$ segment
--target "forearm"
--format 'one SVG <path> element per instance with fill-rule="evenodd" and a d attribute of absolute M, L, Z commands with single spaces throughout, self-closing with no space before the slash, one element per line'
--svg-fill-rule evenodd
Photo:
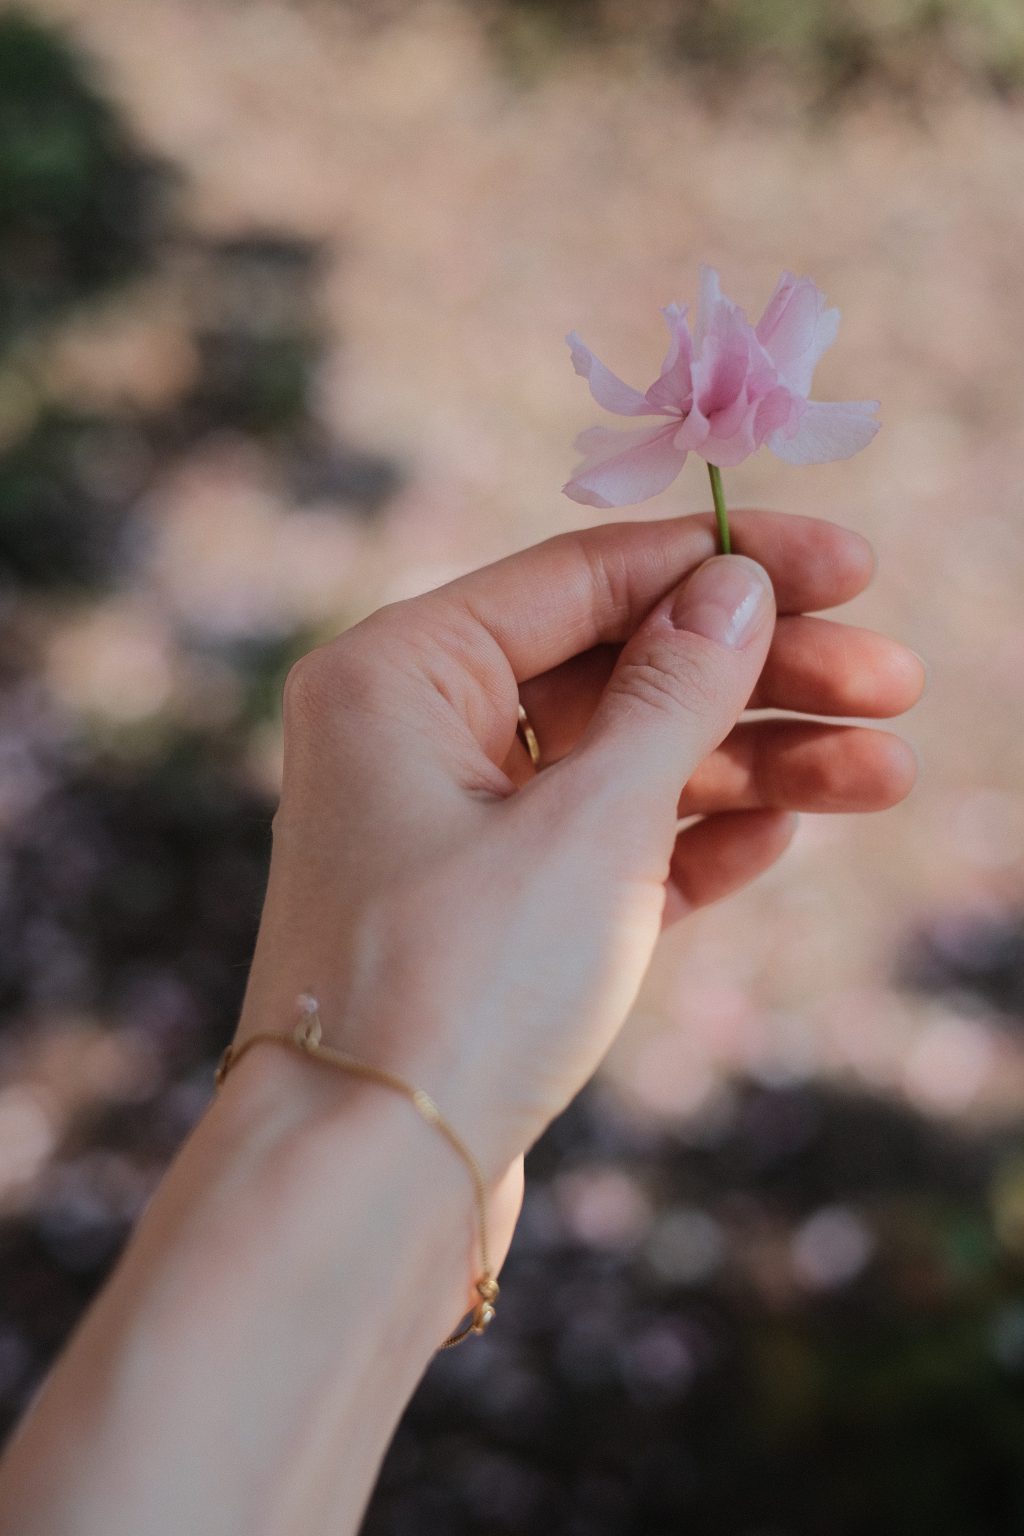
<path fill-rule="evenodd" d="M 0 1466 L 1 1536 L 231 1536 L 341 1536 L 356 1529 L 396 1422 L 438 1344 L 466 1307 L 476 1242 L 470 1181 L 455 1155 L 400 1097 L 268 1045 L 256 1048 L 238 1065 L 164 1180 L 115 1272 L 46 1383 Z"/>

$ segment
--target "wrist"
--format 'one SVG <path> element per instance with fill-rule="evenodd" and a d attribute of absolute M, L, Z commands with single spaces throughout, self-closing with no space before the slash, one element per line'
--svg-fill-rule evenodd
<path fill-rule="evenodd" d="M 80 1326 L 6 1456 L 4 1498 L 24 1536 L 95 1536 L 123 1531 L 211 1531 L 214 1512 L 218 1536 L 328 1529 L 354 1532 L 395 1426 L 433 1353 L 467 1308 L 478 1255 L 471 1183 L 453 1152 L 399 1095 L 262 1042 L 237 1063 L 157 1190 L 113 1275 Z"/>
<path fill-rule="evenodd" d="M 319 1276 L 339 1264 L 339 1244 L 348 1236 L 366 1255 L 377 1254 L 384 1272 L 375 1277 L 373 1318 L 393 1338 L 393 1325 L 380 1306 L 390 1292 L 398 1310 L 410 1306 L 422 1320 L 420 1344 L 430 1354 L 474 1301 L 472 1286 L 480 1267 L 478 1220 L 471 1175 L 454 1150 L 401 1093 L 274 1043 L 261 1041 L 230 1069 L 208 1111 L 205 1128 L 221 1164 L 220 1188 L 245 1190 L 261 1226 L 294 1231 L 295 1265 Z M 211 1192 L 212 1206 L 219 1206 L 217 1186 Z"/>
<path fill-rule="evenodd" d="M 319 1000 L 324 1044 L 348 1052 L 367 1064 L 393 1074 L 428 1095 L 473 1156 L 489 1185 L 496 1190 L 508 1176 L 510 1165 L 522 1157 L 534 1136 L 521 1135 L 503 1112 L 509 1097 L 501 1092 L 485 1030 L 429 1018 L 431 1003 L 416 1002 L 418 1028 L 409 1029 L 409 1003 L 377 997 L 369 1005 L 364 997 L 354 1000 L 322 980 L 311 987 Z M 310 988 L 301 984 L 301 975 L 322 977 L 330 971 L 326 963 L 306 962 L 298 974 L 295 964 L 281 960 L 274 971 L 265 957 L 258 973 L 255 961 L 235 1044 L 241 1046 L 256 1034 L 289 1035 L 302 1020 L 296 1000 Z M 326 1064 L 313 1063 L 314 1069 L 325 1081 L 301 1114 L 319 1108 L 329 1120 L 333 1100 L 344 1103 L 344 1073 Z M 287 1056 L 284 1048 L 260 1043 L 244 1058 L 249 1062 L 269 1052 L 275 1059 Z M 419 1118 L 412 1109 L 413 1127 Z M 231 1079 L 242 1064 L 231 1069 Z"/>

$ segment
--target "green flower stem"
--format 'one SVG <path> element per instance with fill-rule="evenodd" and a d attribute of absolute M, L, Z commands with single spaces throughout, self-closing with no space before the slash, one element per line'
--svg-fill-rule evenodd
<path fill-rule="evenodd" d="M 707 464 L 711 485 L 722 555 L 731 553 L 731 538 L 720 468 L 713 464 Z"/>

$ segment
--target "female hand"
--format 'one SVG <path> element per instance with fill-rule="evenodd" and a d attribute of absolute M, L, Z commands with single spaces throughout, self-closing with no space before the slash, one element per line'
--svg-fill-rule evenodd
<path fill-rule="evenodd" d="M 745 707 L 865 717 L 893 716 L 914 704 L 924 681 L 915 655 L 881 636 L 806 615 L 853 598 L 871 580 L 873 557 L 862 537 L 820 521 L 760 512 L 734 513 L 735 556 L 715 558 L 710 516 L 612 525 L 560 536 L 415 599 L 388 606 L 296 664 L 285 688 L 285 774 L 264 914 L 239 1036 L 293 1027 L 297 993 L 311 990 L 320 1000 L 325 1042 L 396 1071 L 430 1092 L 504 1194 L 495 1221 L 497 1247 L 507 1247 L 521 1193 L 521 1155 L 593 1074 L 628 1013 L 663 925 L 742 886 L 776 861 L 793 835 L 793 811 L 878 810 L 901 800 L 913 783 L 916 760 L 899 738 L 876 730 L 777 718 L 736 724 Z M 516 734 L 521 697 L 543 754 L 538 774 Z M 704 818 L 679 831 L 680 817 Z"/>
<path fill-rule="evenodd" d="M 327 1040 L 425 1087 L 480 1161 L 489 1182 L 490 1259 L 500 1269 L 522 1198 L 522 1153 L 587 1080 L 624 1021 L 662 924 L 747 882 L 777 858 L 792 835 L 792 810 L 871 809 L 894 803 L 911 787 L 914 759 L 898 739 L 876 731 L 782 719 L 736 724 L 745 706 L 881 717 L 909 707 L 922 687 L 920 662 L 893 641 L 804 615 L 854 596 L 871 578 L 871 553 L 861 538 L 821 522 L 749 512 L 732 520 L 739 557 L 716 558 L 710 517 L 612 526 L 560 537 L 417 599 L 385 609 L 299 663 L 286 686 L 284 783 L 264 914 L 239 1035 L 293 1028 L 298 992 L 317 993 Z M 384 1451 L 429 1357 L 478 1294 L 475 1211 L 465 1167 L 397 1094 L 269 1047 L 245 1054 L 175 1159 L 108 1282 L 84 1318 L 6 1451 L 0 1473 L 1 1536 L 103 1536 L 357 1530 Z M 544 754 L 537 775 L 515 735 L 521 693 Z"/>

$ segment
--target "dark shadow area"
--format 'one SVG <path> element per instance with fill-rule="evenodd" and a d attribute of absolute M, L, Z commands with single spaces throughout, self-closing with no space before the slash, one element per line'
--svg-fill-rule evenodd
<path fill-rule="evenodd" d="M 1024 1426 L 1024 1311 L 1020 1303 L 1021 1265 L 999 1254 L 987 1221 L 988 1185 L 1009 1150 L 998 1138 L 973 1140 L 942 1129 L 890 1104 L 813 1087 L 775 1091 L 739 1083 L 702 1145 L 631 1122 L 620 1106 L 594 1091 L 581 1098 L 531 1153 L 524 1215 L 503 1277 L 499 1320 L 485 1339 L 436 1360 L 411 1408 L 389 1457 L 366 1534 L 548 1531 L 558 1536 L 665 1536 L 683 1530 L 718 1536 L 859 1536 L 878 1530 L 970 1536 L 1020 1530 L 1024 1477 L 1018 1449 Z M 627 1243 L 579 1241 L 573 1207 L 612 1170 L 643 1192 L 645 1215 Z M 837 1259 L 848 1233 L 862 1230 L 872 1238 L 841 1277 Z M 793 1251 L 804 1256 L 803 1284 L 792 1281 Z M 816 1232 L 821 1241 L 819 1272 L 809 1265 Z"/>
<path fill-rule="evenodd" d="M 152 483 L 206 440 L 227 434 L 258 441 L 269 457 L 268 472 L 291 503 L 334 504 L 369 518 L 385 505 L 402 481 L 393 461 L 338 441 L 313 414 L 309 402 L 324 350 L 314 300 L 320 275 L 319 254 L 312 244 L 259 232 L 249 239 L 210 243 L 178 236 L 164 263 L 195 298 L 192 336 L 199 360 L 193 385 L 171 406 L 158 412 L 80 413 L 42 399 L 26 430 L 0 456 L 0 590 L 95 590 L 125 581 L 144 534 L 135 513 Z"/>
<path fill-rule="evenodd" d="M 294 505 L 316 501 L 372 517 L 399 488 L 401 473 L 393 461 L 340 440 L 319 420 L 312 402 L 326 342 L 317 303 L 325 256 L 315 243 L 263 228 L 217 241 L 197 237 L 180 221 L 174 169 L 143 155 L 83 64 L 63 38 L 18 12 L 0 19 L 0 385 L 22 403 L 0 438 L 0 594 L 13 602 L 22 591 L 93 591 L 125 580 L 143 535 L 134 513 L 151 484 L 204 440 L 228 433 L 258 441 L 269 457 L 268 473 Z M 197 363 L 194 378 L 173 402 L 156 411 L 92 410 L 52 398 L 31 359 L 13 352 L 14 344 L 45 334 L 60 319 L 144 274 L 178 296 Z"/>
<path fill-rule="evenodd" d="M 142 152 L 111 105 L 107 103 L 74 51 L 62 38 L 40 27 L 26 12 L 14 10 L 0 18 L 0 346 L 8 345 L 25 331 L 144 270 L 163 231 L 163 220 L 174 177 L 168 167 Z"/>
<path fill-rule="evenodd" d="M 153 424 L 160 442 L 181 451 L 203 436 L 220 431 L 239 432 L 258 439 L 271 449 L 283 486 L 296 503 L 325 500 L 342 503 L 368 517 L 381 508 L 398 489 L 402 476 L 390 460 L 337 441 L 310 412 L 310 395 L 323 360 L 322 323 L 316 304 L 325 264 L 324 252 L 313 243 L 263 229 L 219 242 L 179 241 L 172 263 L 179 285 L 196 298 L 194 336 L 199 358 L 198 378 L 173 413 Z"/>
<path fill-rule="evenodd" d="M 911 939 L 901 967 L 901 979 L 916 990 L 935 995 L 956 995 L 991 1012 L 1011 1031 L 1019 1032 L 1024 1025 L 1024 914 L 1002 911 L 983 914 L 954 910 L 939 915 Z"/>

